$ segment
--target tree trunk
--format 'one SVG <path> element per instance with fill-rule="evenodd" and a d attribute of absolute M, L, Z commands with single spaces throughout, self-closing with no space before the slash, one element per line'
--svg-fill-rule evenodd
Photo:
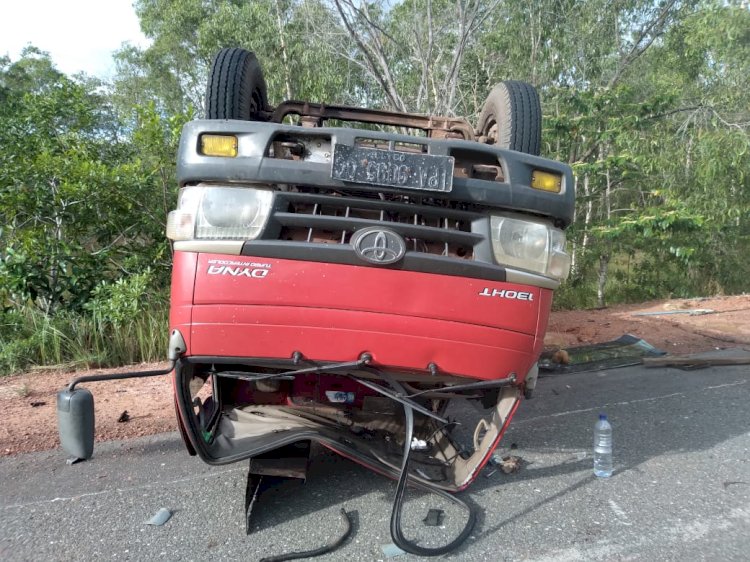
<path fill-rule="evenodd" d="M 606 253 L 600 253 L 599 258 L 599 265 L 597 287 L 597 305 L 600 309 L 606 307 L 606 303 L 605 288 L 608 276 L 608 266 L 611 254 L 611 242 L 604 240 L 604 245 L 606 249 Z M 603 212 L 609 226 L 611 219 L 611 207 L 612 185 L 610 171 L 607 166 L 605 174 L 606 180 L 606 185 L 603 197 Z M 600 161 L 604 161 L 608 157 L 609 147 L 608 143 L 605 145 L 600 145 L 599 154 Z"/>
<path fill-rule="evenodd" d="M 407 112 L 407 107 L 399 93 L 393 73 L 390 66 L 380 38 L 381 29 L 373 24 L 368 12 L 366 4 L 362 4 L 360 8 L 355 7 L 353 0 L 333 0 L 336 8 L 349 36 L 354 41 L 364 58 L 365 65 L 370 74 L 382 88 L 393 109 L 400 112 Z M 368 34 L 363 36 L 356 27 L 358 21 L 367 28 Z M 358 14 L 362 15 L 358 20 Z"/>
<path fill-rule="evenodd" d="M 292 99 L 291 75 L 287 50 L 284 32 L 285 27 L 282 21 L 280 4 L 278 0 L 276 0 L 275 3 L 276 21 L 278 30 L 281 49 L 284 71 L 284 78 L 286 94 L 286 99 L 288 100 Z"/>
<path fill-rule="evenodd" d="M 586 198 L 584 217 L 583 234 L 580 251 L 580 258 L 583 260 L 589 245 L 590 239 L 589 229 L 593 218 L 593 202 L 590 191 L 589 174 L 585 172 L 583 180 L 583 191 Z"/>
<path fill-rule="evenodd" d="M 606 306 L 605 286 L 608 278 L 608 266 L 610 259 L 609 253 L 605 254 L 600 254 L 599 259 L 599 266 L 597 286 L 597 308 L 605 308 Z"/>
<path fill-rule="evenodd" d="M 577 241 L 575 238 L 570 242 L 571 246 L 571 277 L 577 278 L 579 274 L 578 247 Z M 578 190 L 578 176 L 574 173 L 574 188 L 577 193 Z M 578 210 L 577 205 L 574 209 L 573 222 L 575 224 L 578 218 Z"/>
<path fill-rule="evenodd" d="M 44 305 L 46 315 L 52 314 L 56 306 L 59 292 L 58 287 L 60 268 L 60 248 L 63 235 L 63 224 L 62 213 L 58 207 L 58 184 L 57 179 L 50 180 L 50 189 L 53 198 L 52 213 L 53 211 L 54 231 L 53 236 L 55 243 L 50 257 L 51 263 L 49 274 L 49 291 L 45 298 L 49 300 Z M 62 210 L 64 213 L 64 203 Z"/>

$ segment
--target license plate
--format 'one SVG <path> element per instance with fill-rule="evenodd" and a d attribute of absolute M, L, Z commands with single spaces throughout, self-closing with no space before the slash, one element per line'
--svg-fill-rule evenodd
<path fill-rule="evenodd" d="M 335 144 L 331 175 L 335 179 L 356 183 L 435 192 L 450 192 L 452 188 L 454 161 L 453 157 L 439 155 L 417 154 L 360 147 L 353 147 Z"/>

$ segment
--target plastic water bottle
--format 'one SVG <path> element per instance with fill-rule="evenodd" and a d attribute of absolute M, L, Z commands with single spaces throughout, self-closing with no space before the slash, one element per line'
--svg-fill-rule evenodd
<path fill-rule="evenodd" d="M 606 414 L 601 413 L 594 429 L 594 474 L 598 477 L 604 478 L 612 476 L 613 471 L 612 446 L 612 427 L 608 421 Z"/>

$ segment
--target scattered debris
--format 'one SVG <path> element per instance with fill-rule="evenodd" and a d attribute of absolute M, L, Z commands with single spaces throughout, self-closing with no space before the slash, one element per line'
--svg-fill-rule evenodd
<path fill-rule="evenodd" d="M 170 519 L 172 515 L 171 511 L 165 508 L 160 508 L 156 514 L 149 520 L 144 524 L 155 526 L 162 526 Z"/>
<path fill-rule="evenodd" d="M 71 457 L 73 458 L 66 459 L 66 464 L 69 466 L 85 461 L 87 459 L 84 459 L 76 457 Z"/>
<path fill-rule="evenodd" d="M 428 514 L 423 521 L 426 526 L 439 526 L 442 524 L 444 516 L 444 511 L 439 509 L 429 509 Z"/>
<path fill-rule="evenodd" d="M 601 370 L 641 364 L 643 357 L 657 357 L 667 354 L 655 348 L 645 341 L 633 335 L 627 334 L 615 340 L 598 344 L 569 348 L 565 350 L 546 351 L 541 355 L 539 363 L 540 376 L 547 376 L 554 374 L 575 373 Z M 555 355 L 563 351 L 566 352 L 564 356 Z M 567 358 L 566 364 L 560 361 Z"/>
<path fill-rule="evenodd" d="M 643 358 L 642 361 L 645 367 L 676 367 L 684 369 L 696 369 L 716 366 L 739 365 L 745 365 L 750 364 L 750 356 L 742 357 L 665 357 Z"/>
<path fill-rule="evenodd" d="M 499 466 L 502 471 L 506 474 L 514 473 L 520 471 L 522 464 L 522 460 L 519 456 L 510 455 L 503 458 L 501 463 Z"/>
<path fill-rule="evenodd" d="M 27 384 L 26 385 L 25 383 L 13 388 L 14 393 L 18 396 L 22 398 L 26 398 L 30 395 L 31 391 Z"/>
<path fill-rule="evenodd" d="M 315 557 L 332 552 L 341 546 L 347 539 L 351 533 L 352 529 L 351 519 L 344 508 L 340 508 L 340 513 L 345 525 L 344 532 L 337 538 L 331 542 L 321 547 L 306 551 L 300 551 L 262 558 L 259 562 L 284 562 L 290 560 Z"/>
<path fill-rule="evenodd" d="M 124 423 L 130 421 L 131 417 L 128 412 L 127 410 L 126 410 L 121 413 L 117 420 L 118 423 Z"/>
<path fill-rule="evenodd" d="M 413 436 L 411 444 L 411 451 L 428 451 L 430 447 L 426 441 Z"/>
<path fill-rule="evenodd" d="M 390 544 L 384 545 L 381 548 L 386 557 L 387 558 L 391 558 L 395 557 L 400 556 L 407 553 L 391 542 Z"/>
<path fill-rule="evenodd" d="M 493 469 L 491 470 L 485 474 L 485 478 L 489 478 L 493 476 L 497 471 L 497 469 Z"/>
<path fill-rule="evenodd" d="M 46 405 L 48 403 L 45 401 L 32 401 L 34 402 L 30 402 L 30 406 L 33 407 L 38 407 Z"/>
<path fill-rule="evenodd" d="M 552 362 L 558 364 L 566 365 L 570 363 L 570 357 L 568 351 L 561 349 L 555 352 L 554 352 L 551 358 Z"/>
<path fill-rule="evenodd" d="M 688 309 L 686 310 L 672 310 L 664 311 L 642 312 L 637 312 L 630 314 L 633 316 L 649 316 L 672 315 L 686 314 L 692 316 L 711 314 L 715 313 L 716 311 L 712 309 Z"/>
<path fill-rule="evenodd" d="M 741 481 L 724 481 L 722 484 L 725 490 L 731 486 L 734 485 L 747 485 L 747 482 Z"/>
<path fill-rule="evenodd" d="M 523 458 L 513 455 L 502 457 L 498 454 L 494 454 L 490 459 L 490 463 L 498 468 L 507 474 L 518 472 L 522 468 Z M 491 475 L 487 475 L 488 478 Z"/>
<path fill-rule="evenodd" d="M 512 444 L 511 442 L 510 449 L 512 450 L 516 450 L 518 447 L 517 443 L 513 442 Z"/>

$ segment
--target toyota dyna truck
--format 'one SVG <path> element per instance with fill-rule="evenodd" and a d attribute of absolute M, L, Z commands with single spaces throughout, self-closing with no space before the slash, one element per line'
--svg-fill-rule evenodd
<path fill-rule="evenodd" d="M 441 550 L 422 547 L 402 536 L 399 520 L 401 496 L 407 482 L 450 497 L 469 486 L 489 460 L 522 399 L 533 393 L 554 291 L 570 271 L 564 232 L 574 217 L 574 186 L 570 166 L 541 157 L 541 112 L 536 89 L 522 82 L 503 81 L 491 91 L 475 127 L 463 118 L 429 116 L 296 101 L 270 107 L 260 66 L 252 52 L 236 48 L 221 50 L 211 66 L 206 95 L 206 118 L 185 125 L 177 154 L 178 204 L 168 217 L 167 235 L 173 246 L 168 370 L 77 378 L 57 397 L 62 447 L 75 457 L 89 458 L 93 450 L 93 397 L 79 383 L 128 376 L 172 376 L 178 425 L 188 451 L 212 465 L 255 459 L 280 467 L 312 441 L 384 475 L 399 479 L 391 529 L 395 544 L 408 551 L 429 556 L 447 551 L 470 532 L 475 518 L 471 509 L 462 535 Z"/>

